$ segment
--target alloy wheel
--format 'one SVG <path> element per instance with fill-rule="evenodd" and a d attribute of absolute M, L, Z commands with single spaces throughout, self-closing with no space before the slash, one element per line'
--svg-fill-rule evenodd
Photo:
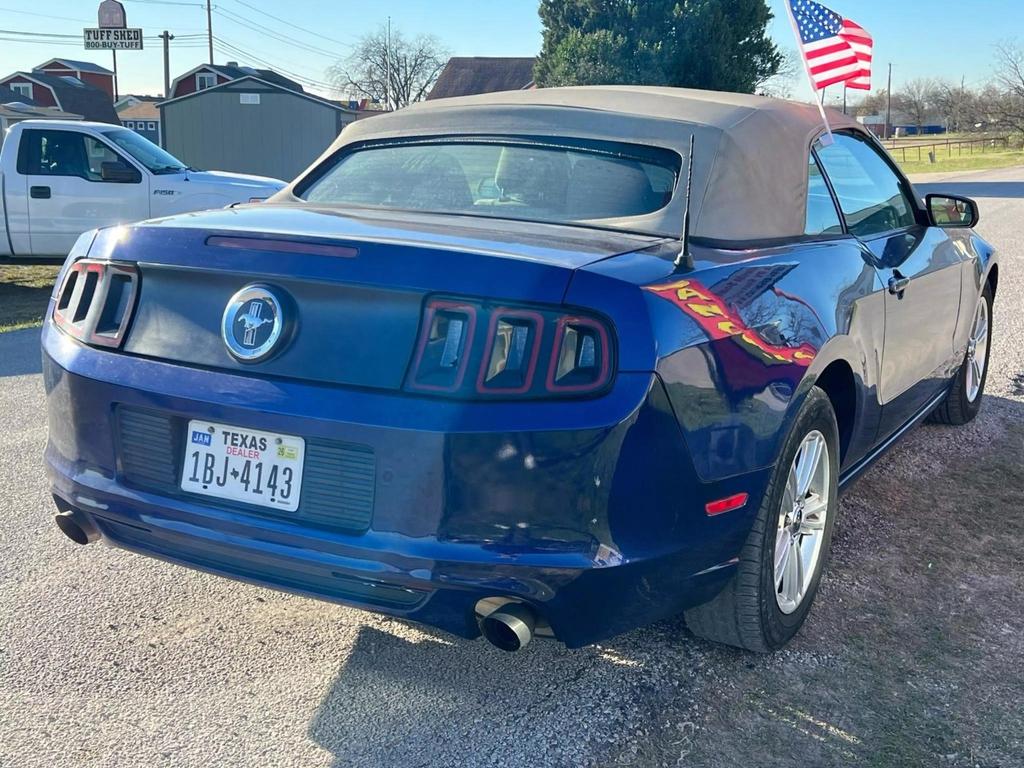
<path fill-rule="evenodd" d="M 777 604 L 782 613 L 790 614 L 797 610 L 808 593 L 821 553 L 825 527 L 828 519 L 832 477 L 828 444 L 823 434 L 816 429 L 805 436 L 797 451 L 790 469 L 778 519 L 774 556 L 774 580 Z"/>
<path fill-rule="evenodd" d="M 972 403 L 976 400 L 980 393 L 987 360 L 988 342 L 989 313 L 987 299 L 983 296 L 978 303 L 968 342 L 966 362 L 966 393 L 968 401 Z"/>

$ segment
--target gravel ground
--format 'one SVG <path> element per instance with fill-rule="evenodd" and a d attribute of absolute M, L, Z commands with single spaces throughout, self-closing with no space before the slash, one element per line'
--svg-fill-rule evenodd
<path fill-rule="evenodd" d="M 1020 704 L 1024 627 L 1024 343 L 1024 283 L 1019 266 L 1024 247 L 1024 168 L 969 174 L 943 186 L 979 197 L 983 218 L 980 231 L 1001 248 L 1003 260 L 989 392 L 980 418 L 967 429 L 924 426 L 909 436 L 843 498 L 830 568 L 805 629 L 788 650 L 768 657 L 754 656 L 696 641 L 676 619 L 624 635 L 605 645 L 572 651 L 544 641 L 515 656 L 351 609 L 277 593 L 186 570 L 109 548 L 72 546 L 55 530 L 40 459 L 45 433 L 36 329 L 0 334 L 0 416 L 5 447 L 0 477 L 0 766 L 70 766 L 697 766 L 774 765 L 1024 766 L 1024 717 Z"/>

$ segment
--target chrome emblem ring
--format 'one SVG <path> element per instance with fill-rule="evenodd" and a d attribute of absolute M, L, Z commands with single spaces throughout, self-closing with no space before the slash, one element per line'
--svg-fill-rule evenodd
<path fill-rule="evenodd" d="M 256 362 L 265 359 L 275 352 L 283 337 L 284 325 L 282 301 L 269 286 L 256 284 L 247 286 L 231 297 L 225 309 L 222 321 L 222 338 L 232 356 L 243 362 Z"/>

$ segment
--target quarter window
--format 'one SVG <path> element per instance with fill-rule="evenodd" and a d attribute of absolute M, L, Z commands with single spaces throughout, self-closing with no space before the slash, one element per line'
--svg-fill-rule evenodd
<path fill-rule="evenodd" d="M 810 155 L 808 171 L 808 192 L 805 234 L 810 235 L 821 235 L 842 234 L 843 230 L 841 220 L 832 196 L 814 156 Z"/>
<path fill-rule="evenodd" d="M 914 208 L 898 176 L 873 146 L 858 137 L 845 134 L 836 134 L 834 143 L 818 151 L 818 156 L 838 198 L 849 232 L 860 237 L 869 237 L 915 224 Z"/>

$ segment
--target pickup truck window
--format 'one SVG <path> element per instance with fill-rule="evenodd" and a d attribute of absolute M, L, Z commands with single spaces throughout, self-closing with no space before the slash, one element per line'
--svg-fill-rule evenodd
<path fill-rule="evenodd" d="M 92 136 L 78 132 L 51 130 L 26 130 L 22 136 L 18 159 L 17 169 L 20 174 L 31 175 L 76 177 L 95 182 L 102 182 L 102 167 L 104 163 L 124 163 L 123 159 L 106 145 Z"/>
<path fill-rule="evenodd" d="M 644 215 L 662 208 L 671 198 L 682 159 L 670 150 L 606 142 L 577 142 L 551 138 L 528 140 L 498 137 L 450 141 L 410 141 L 362 147 L 336 158 L 297 194 L 310 202 L 568 223 Z"/>
<path fill-rule="evenodd" d="M 119 149 L 129 155 L 148 169 L 151 173 L 158 174 L 180 173 L 189 170 L 188 166 L 147 139 L 134 131 L 122 128 L 102 131 L 102 135 Z"/>

